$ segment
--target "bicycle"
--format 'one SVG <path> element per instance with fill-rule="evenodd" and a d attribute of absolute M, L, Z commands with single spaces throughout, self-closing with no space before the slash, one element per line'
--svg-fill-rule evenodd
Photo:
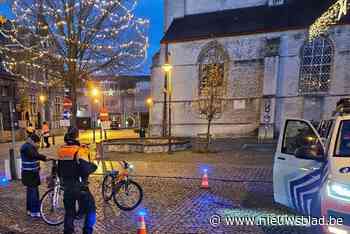
<path fill-rule="evenodd" d="M 109 202 L 113 198 L 114 203 L 116 204 L 118 208 L 125 211 L 129 211 L 135 209 L 141 202 L 143 198 L 143 191 L 140 185 L 134 181 L 129 178 L 129 174 L 134 167 L 125 161 L 121 161 L 124 171 L 120 173 L 119 171 L 113 170 L 105 175 L 103 179 L 102 186 L 102 197 L 105 202 Z"/>
<path fill-rule="evenodd" d="M 63 224 L 65 212 L 63 200 L 64 191 L 59 178 L 57 174 L 57 161 L 52 159 L 52 168 L 50 177 L 47 180 L 49 190 L 45 192 L 41 199 L 40 204 L 40 212 L 41 216 L 45 223 L 52 226 L 57 226 Z"/>
<path fill-rule="evenodd" d="M 57 226 L 63 224 L 64 220 L 65 211 L 63 202 L 64 190 L 59 177 L 57 173 L 58 168 L 57 167 L 57 160 L 51 160 L 52 164 L 51 175 L 48 177 L 47 182 L 49 190 L 45 192 L 41 199 L 40 206 L 40 212 L 41 216 L 45 223 L 52 226 Z M 90 144 L 84 144 L 83 147 L 89 147 Z M 89 161 L 91 161 L 90 152 L 88 156 Z M 78 209 L 78 203 L 77 205 L 77 211 Z"/>

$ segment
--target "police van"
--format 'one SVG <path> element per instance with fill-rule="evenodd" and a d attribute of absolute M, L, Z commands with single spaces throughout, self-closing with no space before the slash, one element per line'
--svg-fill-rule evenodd
<path fill-rule="evenodd" d="M 305 216 L 324 217 L 329 220 L 331 218 L 341 218 L 344 225 L 331 225 L 324 227 L 327 233 L 339 233 L 343 234 L 350 233 L 350 99 L 342 99 L 337 103 L 337 107 L 333 118 L 328 121 L 323 121 L 318 127 L 313 125 L 310 121 L 302 119 L 286 119 L 280 134 L 274 160 L 273 179 L 274 198 L 276 202 L 286 206 Z"/>

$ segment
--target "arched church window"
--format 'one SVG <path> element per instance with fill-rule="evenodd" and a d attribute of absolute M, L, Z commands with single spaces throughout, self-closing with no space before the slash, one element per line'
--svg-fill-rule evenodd
<path fill-rule="evenodd" d="M 199 94 L 201 95 L 203 91 L 212 86 L 217 87 L 224 86 L 224 83 L 227 79 L 227 73 L 228 67 L 229 57 L 224 48 L 224 47 L 217 42 L 213 41 L 206 45 L 204 49 L 201 52 L 198 58 L 199 70 Z"/>
<path fill-rule="evenodd" d="M 299 87 L 299 93 L 303 94 L 314 93 L 321 93 L 328 92 L 330 86 L 332 65 L 334 53 L 332 43 L 330 40 L 324 37 L 319 37 L 310 42 L 307 41 L 304 45 L 301 52 L 301 61 Z"/>

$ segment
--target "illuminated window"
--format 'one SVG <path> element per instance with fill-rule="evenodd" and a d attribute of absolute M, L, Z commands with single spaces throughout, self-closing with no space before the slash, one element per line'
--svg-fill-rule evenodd
<path fill-rule="evenodd" d="M 37 112 L 37 100 L 36 96 L 31 94 L 30 96 L 29 94 L 29 101 L 30 111 L 31 115 L 35 115 Z"/>
<path fill-rule="evenodd" d="M 284 0 L 269 0 L 268 4 L 270 5 L 268 6 L 276 6 L 283 5 L 284 4 Z"/>
<path fill-rule="evenodd" d="M 332 44 L 330 40 L 323 37 L 319 37 L 310 42 L 306 42 L 302 49 L 301 56 L 301 62 L 299 86 L 299 93 L 305 94 L 312 93 L 328 92 L 330 86 L 332 65 L 334 53 Z"/>
<path fill-rule="evenodd" d="M 227 77 L 226 77 L 228 66 L 229 57 L 226 52 L 224 48 L 218 43 L 215 41 L 208 44 L 202 51 L 199 56 L 198 62 L 199 66 L 199 94 L 203 94 L 201 93 L 210 86 L 218 87 L 223 86 L 224 82 Z"/>

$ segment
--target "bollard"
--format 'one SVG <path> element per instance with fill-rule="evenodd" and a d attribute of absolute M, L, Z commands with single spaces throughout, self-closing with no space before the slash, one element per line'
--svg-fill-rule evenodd
<path fill-rule="evenodd" d="M 100 148 L 101 150 L 101 155 L 102 167 L 102 171 L 105 176 L 106 173 L 106 166 L 104 158 L 104 146 L 102 141 Z"/>
<path fill-rule="evenodd" d="M 52 144 L 55 145 L 55 135 L 53 133 L 52 138 Z"/>
<path fill-rule="evenodd" d="M 22 179 L 21 171 L 22 167 L 22 160 L 21 158 L 17 158 L 16 163 L 16 169 L 17 175 L 17 179 L 20 180 Z"/>
<path fill-rule="evenodd" d="M 16 161 L 14 151 L 14 149 L 10 149 L 9 151 L 10 155 L 10 170 L 12 179 L 15 180 L 17 179 L 16 166 Z"/>
<path fill-rule="evenodd" d="M 12 179 L 11 174 L 10 166 L 10 162 L 7 158 L 4 162 L 5 164 L 5 178 L 6 176 L 7 180 L 11 180 Z"/>

